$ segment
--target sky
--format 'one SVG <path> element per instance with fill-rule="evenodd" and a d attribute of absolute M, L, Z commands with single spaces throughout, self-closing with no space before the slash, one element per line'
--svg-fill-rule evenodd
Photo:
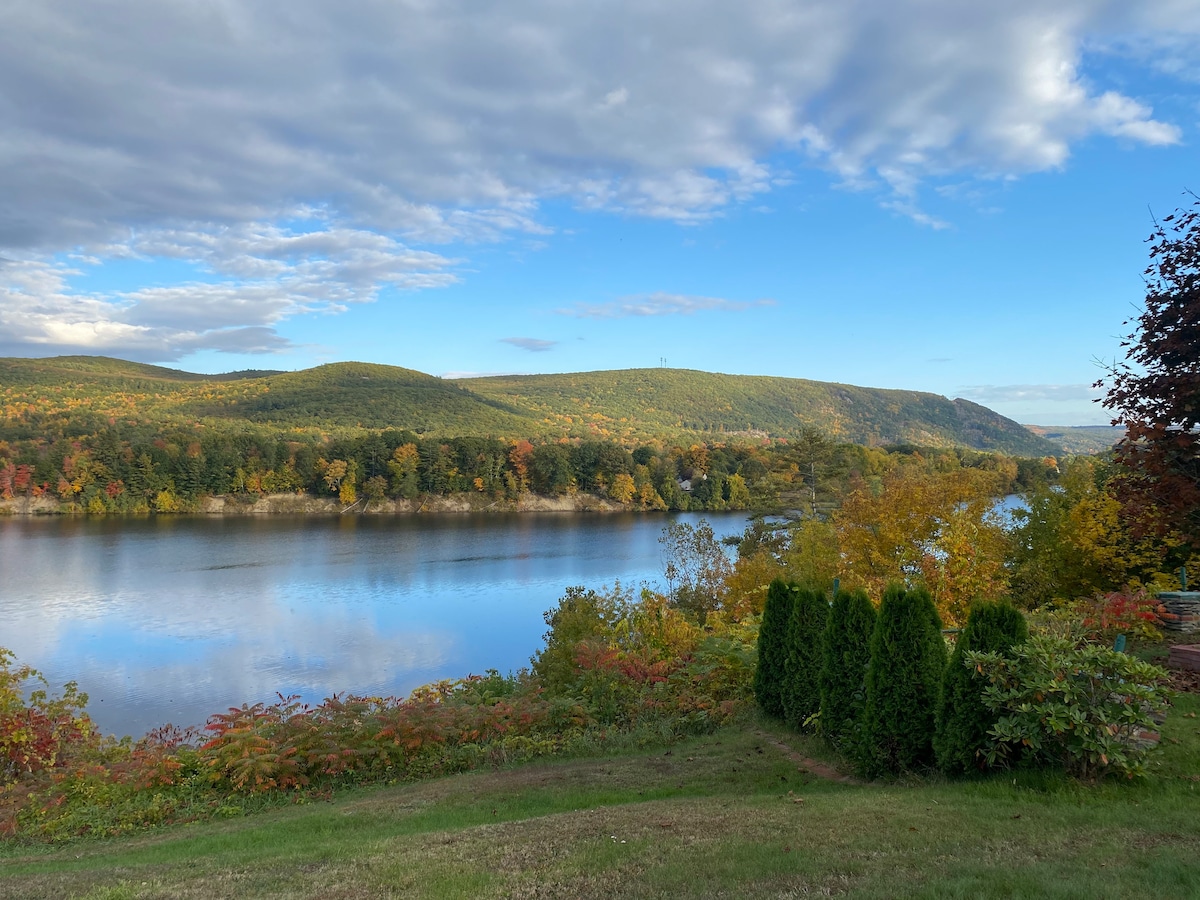
<path fill-rule="evenodd" d="M 1009 0 L 1001 5 L 945 0 L 693 0 L 469 3 L 458 0 L 8 0 L 0 36 L 0 356 L 106 355 L 200 372 L 289 369 L 350 360 L 392 364 L 446 377 L 666 366 L 727 373 L 794 377 L 962 396 L 1028 424 L 1107 424 L 1094 384 L 1118 357 L 1142 298 L 1152 224 L 1200 191 L 1200 0 Z"/>

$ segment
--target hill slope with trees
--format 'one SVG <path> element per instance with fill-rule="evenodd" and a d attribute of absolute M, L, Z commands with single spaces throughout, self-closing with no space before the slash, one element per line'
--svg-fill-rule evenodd
<path fill-rule="evenodd" d="M 683 431 L 706 434 L 793 436 L 813 427 L 840 441 L 872 445 L 910 443 L 925 446 L 961 446 L 1028 455 L 1051 454 L 1056 448 L 1005 417 L 977 404 L 924 392 L 882 389 L 780 377 L 729 375 L 677 369 L 632 369 L 556 375 L 505 376 L 458 380 L 459 384 L 478 394 L 566 427 L 585 426 L 594 432 L 622 437 L 643 433 L 672 434 Z"/>
<path fill-rule="evenodd" d="M 60 357 L 48 359 L 0 359 L 0 399 L 7 438 L 34 437 L 40 429 L 88 432 L 102 422 L 120 421 L 131 425 L 183 423 L 206 419 L 236 420 L 292 428 L 404 428 L 419 434 L 521 438 L 587 437 L 634 441 L 667 436 L 793 437 L 815 428 L 840 441 L 874 445 L 903 443 L 934 447 L 958 446 L 1023 455 L 1054 454 L 1056 446 L 983 406 L 923 392 L 878 389 L 787 378 L 727 375 L 676 369 L 639 369 L 570 374 L 446 380 L 405 368 L 359 363 L 330 364 L 296 372 L 240 372 L 210 376 L 98 357 Z"/>

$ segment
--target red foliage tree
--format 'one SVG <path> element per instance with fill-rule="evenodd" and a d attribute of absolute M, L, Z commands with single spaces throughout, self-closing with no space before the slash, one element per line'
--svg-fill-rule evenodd
<path fill-rule="evenodd" d="M 1147 285 L 1145 306 L 1139 317 L 1126 321 L 1137 325 L 1122 345 L 1128 349 L 1125 361 L 1112 367 L 1103 405 L 1114 413 L 1113 424 L 1125 425 L 1126 435 L 1116 449 L 1125 473 L 1119 480 L 1119 494 L 1136 530 L 1162 534 L 1177 531 L 1193 551 L 1200 549 L 1200 197 L 1192 203 L 1156 223 L 1151 238 L 1150 264 L 1145 272 Z"/>

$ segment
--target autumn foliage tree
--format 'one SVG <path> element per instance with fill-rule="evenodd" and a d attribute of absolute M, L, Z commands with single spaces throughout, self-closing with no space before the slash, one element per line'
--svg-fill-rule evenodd
<path fill-rule="evenodd" d="M 703 626 L 709 614 L 721 608 L 726 581 L 734 568 L 708 522 L 702 519 L 696 526 L 678 522 L 667 525 L 659 539 L 666 559 L 664 572 L 672 605 L 688 614 Z"/>
<path fill-rule="evenodd" d="M 1160 571 L 1169 564 L 1167 558 L 1180 541 L 1178 535 L 1137 534 L 1126 527 L 1125 506 L 1117 496 L 1120 468 L 1096 458 L 1077 457 L 1066 464 L 1057 485 L 1039 485 L 1025 495 L 1027 508 L 1017 512 L 1009 562 L 1011 595 L 1018 604 L 1027 608 L 1115 591 L 1128 585 L 1157 584 L 1171 577 Z"/>
<path fill-rule="evenodd" d="M 991 512 L 1000 482 L 994 473 L 975 469 L 926 472 L 909 465 L 886 474 L 876 486 L 864 480 L 856 483 L 833 518 L 846 580 L 878 596 L 889 583 L 923 579 L 932 591 L 940 615 L 948 624 L 960 624 L 972 599 L 995 597 L 1006 592 L 1007 582 L 1003 564 L 1008 539 L 998 518 Z"/>
<path fill-rule="evenodd" d="M 1144 309 L 1135 321 L 1135 330 L 1122 345 L 1128 348 L 1125 362 L 1113 366 L 1103 405 L 1114 413 L 1113 423 L 1126 426 L 1126 434 L 1116 449 L 1125 473 L 1118 490 L 1136 530 L 1163 534 L 1176 530 L 1184 536 L 1193 551 L 1200 548 L 1200 316 L 1200 197 L 1194 202 L 1157 222 L 1151 236 L 1150 264 L 1145 271 L 1147 287 Z"/>

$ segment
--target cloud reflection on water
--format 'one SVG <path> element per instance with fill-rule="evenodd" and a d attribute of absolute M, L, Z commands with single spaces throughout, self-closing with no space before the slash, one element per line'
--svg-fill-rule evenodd
<path fill-rule="evenodd" d="M 294 693 L 314 703 L 334 693 L 405 694 L 423 682 L 496 668 L 504 672 L 526 665 L 546 629 L 541 616 L 570 584 L 654 581 L 662 575 L 658 538 L 665 519 L 654 516 L 565 517 L 458 517 L 408 519 L 294 520 L 283 519 L 15 520 L 0 522 L 0 568 L 5 574 L 0 612 L 6 623 L 0 643 L 45 673 L 53 685 L 74 679 L 92 697 L 88 708 L 104 730 L 137 735 L 162 723 L 202 724 L 208 715 L 228 707 Z M 743 516 L 708 516 L 719 536 L 742 531 Z"/>

